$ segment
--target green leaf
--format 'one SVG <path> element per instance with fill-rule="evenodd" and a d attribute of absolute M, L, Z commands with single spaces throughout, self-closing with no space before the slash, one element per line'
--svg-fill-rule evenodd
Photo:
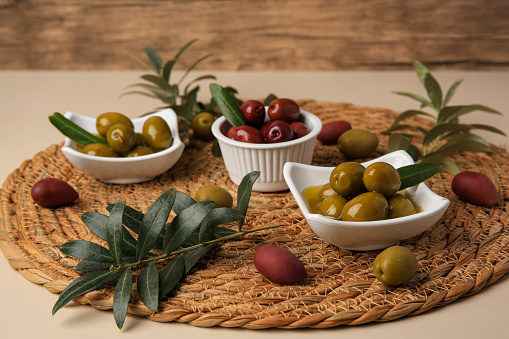
<path fill-rule="evenodd" d="M 260 174 L 260 171 L 254 171 L 245 175 L 242 180 L 238 188 L 237 197 L 237 210 L 245 217 L 238 221 L 239 232 L 240 231 L 244 222 L 247 212 L 252 192 L 252 188 L 255 182 L 258 178 Z"/>
<path fill-rule="evenodd" d="M 272 94 L 270 94 L 265 98 L 263 102 L 264 106 L 268 106 L 272 101 L 278 98 L 276 95 L 271 93 Z"/>
<path fill-rule="evenodd" d="M 408 149 L 406 150 L 409 155 L 411 156 L 414 161 L 417 161 L 419 159 L 420 153 L 419 149 L 414 145 L 410 145 Z"/>
<path fill-rule="evenodd" d="M 223 227 L 216 227 L 214 230 L 216 236 L 218 237 L 222 237 L 229 236 L 233 234 L 237 233 L 237 231 L 227 228 Z"/>
<path fill-rule="evenodd" d="M 214 54 L 209 54 L 200 58 L 191 65 L 186 71 L 177 83 L 179 85 L 181 84 L 186 76 L 200 63 L 206 59 L 213 55 Z"/>
<path fill-rule="evenodd" d="M 434 105 L 428 100 L 423 97 L 419 95 L 407 92 L 401 91 L 396 91 L 392 93 L 394 93 L 398 95 L 405 96 L 413 99 L 418 101 L 425 106 L 435 109 Z"/>
<path fill-rule="evenodd" d="M 408 150 L 408 149 L 411 144 L 413 137 L 405 134 L 399 133 L 392 133 L 388 141 L 388 150 L 389 152 L 393 152 L 399 150 Z"/>
<path fill-rule="evenodd" d="M 116 272 L 108 270 L 103 270 L 101 271 L 94 271 L 81 276 L 69 284 L 60 295 L 52 310 L 53 316 L 57 311 L 75 298 L 105 285 L 119 278 L 122 272 Z"/>
<path fill-rule="evenodd" d="M 433 77 L 431 73 L 427 73 L 424 80 L 424 85 L 425 87 L 432 104 L 436 111 L 440 110 L 442 106 L 442 100 L 443 96 L 441 88 L 437 80 Z"/>
<path fill-rule="evenodd" d="M 106 238 L 111 255 L 117 264 L 120 265 L 122 262 L 122 256 L 123 234 L 123 226 L 122 222 L 123 212 L 125 205 L 125 198 L 120 198 L 114 205 L 110 213 L 106 227 L 107 231 Z"/>
<path fill-rule="evenodd" d="M 477 135 L 469 133 L 462 134 L 456 135 L 450 139 L 442 146 L 432 153 L 440 154 L 440 153 L 444 154 L 454 152 L 466 151 L 475 152 L 484 152 L 488 153 L 492 152 L 491 146 L 489 144 L 485 139 Z"/>
<path fill-rule="evenodd" d="M 81 217 L 82 220 L 87 226 L 93 234 L 97 236 L 101 239 L 107 241 L 107 231 L 106 227 L 108 220 L 108 216 L 104 215 L 100 213 L 90 211 L 92 212 L 84 212 Z M 137 243 L 136 239 L 123 227 L 123 243 L 122 248 L 124 253 L 136 253 L 136 249 Z M 125 218 L 123 216 L 123 221 Z M 125 208 L 124 213 L 125 215 Z"/>
<path fill-rule="evenodd" d="M 132 271 L 130 267 L 123 270 L 121 275 L 116 285 L 114 293 L 113 308 L 114 318 L 118 328 L 120 329 L 123 327 L 127 314 L 129 303 L 130 298 L 132 290 Z"/>
<path fill-rule="evenodd" d="M 463 79 L 459 79 L 455 81 L 448 90 L 445 97 L 443 105 L 446 106 L 452 98 L 457 88 L 463 81 Z"/>
<path fill-rule="evenodd" d="M 232 208 L 221 207 L 213 209 L 205 218 L 199 230 L 199 242 L 205 241 L 204 238 L 205 233 L 219 225 L 241 220 L 244 219 L 244 214 Z"/>
<path fill-rule="evenodd" d="M 212 144 L 211 151 L 212 155 L 215 157 L 219 157 L 220 155 L 220 151 L 219 144 L 217 139 L 214 139 Z"/>
<path fill-rule="evenodd" d="M 178 255 L 169 262 L 159 273 L 159 298 L 161 298 L 168 294 L 177 284 L 184 274 L 185 266 L 185 262 L 183 256 Z"/>
<path fill-rule="evenodd" d="M 450 135 L 461 132 L 467 132 L 472 128 L 468 125 L 453 123 L 443 123 L 436 125 L 430 129 L 426 135 L 423 140 L 423 148 L 426 149 L 429 144 L 439 137 L 446 133 Z"/>
<path fill-rule="evenodd" d="M 153 261 L 143 269 L 140 273 L 137 279 L 137 290 L 141 301 L 152 311 L 157 312 L 158 308 L 159 294 L 159 277 L 158 270 L 156 265 Z"/>
<path fill-rule="evenodd" d="M 106 270 L 110 268 L 112 264 L 104 263 L 94 262 L 86 260 L 82 260 L 75 268 L 75 271 L 80 272 L 86 272 L 102 270 Z"/>
<path fill-rule="evenodd" d="M 219 110 L 226 119 L 232 126 L 237 127 L 242 126 L 247 124 L 240 110 L 239 104 L 237 100 L 231 93 L 221 86 L 217 84 L 212 83 L 209 87 L 213 99 L 217 106 Z"/>
<path fill-rule="evenodd" d="M 185 267 L 184 274 L 187 274 L 201 258 L 218 245 L 216 244 L 208 244 L 210 245 L 203 246 L 191 251 L 186 253 L 183 255 L 184 259 L 184 265 Z"/>
<path fill-rule="evenodd" d="M 495 114 L 502 115 L 502 113 L 496 110 L 486 106 L 477 104 L 468 105 L 450 106 L 445 107 L 439 112 L 438 119 L 438 123 L 447 122 L 453 121 L 461 116 L 474 111 L 481 111 Z"/>
<path fill-rule="evenodd" d="M 202 201 L 191 206 L 180 212 L 173 220 L 166 230 L 163 245 L 164 252 L 168 254 L 180 247 L 182 243 L 198 229 L 204 219 L 215 207 L 215 202 L 211 201 Z"/>
<path fill-rule="evenodd" d="M 185 209 L 195 204 L 196 204 L 196 202 L 193 198 L 186 194 L 180 191 L 177 191 L 176 194 L 175 202 L 173 207 L 173 211 L 178 215 L 179 214 Z"/>
<path fill-rule="evenodd" d="M 436 120 L 436 117 L 432 114 L 419 110 L 407 110 L 398 115 L 394 121 L 393 121 L 392 125 L 396 125 L 401 121 L 414 116 L 420 115 L 431 118 L 431 119 Z"/>
<path fill-rule="evenodd" d="M 102 246 L 92 242 L 84 240 L 73 240 L 63 244 L 60 249 L 62 253 L 73 256 L 77 258 L 95 262 L 106 263 L 110 265 L 116 263 L 112 255 L 108 249 Z"/>
<path fill-rule="evenodd" d="M 137 258 L 140 260 L 146 256 L 152 248 L 166 223 L 175 201 L 176 193 L 176 189 L 167 190 L 151 205 L 143 218 L 138 240 L 137 253 Z"/>
<path fill-rule="evenodd" d="M 166 92 L 171 92 L 172 90 L 172 86 L 171 88 L 170 84 L 160 77 L 152 74 L 146 74 L 141 76 L 141 78 L 154 84 L 160 89 Z"/>
<path fill-rule="evenodd" d="M 58 112 L 55 113 L 49 117 L 50 122 L 65 136 L 78 143 L 85 145 L 93 144 L 94 143 L 98 143 L 107 145 L 106 141 L 90 133 L 67 118 Z"/>
<path fill-rule="evenodd" d="M 173 59 L 169 60 L 164 66 L 163 74 L 163 78 L 167 81 L 169 81 L 171 74 L 172 69 L 173 67 L 178 61 L 182 53 L 194 43 L 199 39 L 194 39 L 190 41 L 179 50 L 173 58 Z"/>
<path fill-rule="evenodd" d="M 428 73 L 429 74 L 430 73 L 428 69 L 423 63 L 418 60 L 414 59 L 413 61 L 413 65 L 415 70 L 422 85 L 425 86 L 425 79 Z"/>
<path fill-rule="evenodd" d="M 133 208 L 127 205 L 124 208 L 122 223 L 127 227 L 137 234 L 139 234 L 139 232 L 144 214 Z M 111 204 L 106 207 L 107 211 L 111 213 L 112 207 L 113 209 L 114 204 Z"/>
<path fill-rule="evenodd" d="M 163 66 L 161 58 L 153 48 L 149 46 L 145 46 L 145 51 L 156 73 L 161 74 L 161 70 Z"/>
<path fill-rule="evenodd" d="M 454 175 L 459 174 L 460 170 L 456 163 L 453 161 L 448 157 L 444 155 L 439 154 L 435 154 L 429 156 L 425 159 L 420 162 L 425 163 L 433 163 L 438 164 L 442 166 L 442 170 Z"/>
<path fill-rule="evenodd" d="M 187 93 L 191 85 L 197 82 L 204 80 L 215 80 L 217 79 L 216 76 L 212 75 L 203 75 L 194 79 L 187 84 L 184 90 L 184 93 Z"/>
<path fill-rule="evenodd" d="M 398 124 L 393 126 L 382 132 L 387 133 L 393 132 L 395 131 L 409 129 L 418 131 L 425 135 L 427 132 L 426 130 L 421 127 L 409 125 L 407 124 Z"/>
<path fill-rule="evenodd" d="M 122 51 L 138 62 L 141 65 L 145 68 L 151 71 L 153 70 L 150 66 L 141 59 L 129 51 L 125 49 L 122 49 Z"/>
<path fill-rule="evenodd" d="M 507 134 L 503 131 L 495 127 L 483 124 L 471 124 L 469 125 L 473 128 L 471 129 L 479 129 L 491 132 L 505 136 L 507 136 Z"/>
<path fill-rule="evenodd" d="M 442 167 L 438 164 L 430 163 L 418 163 L 398 168 L 397 170 L 400 175 L 401 179 L 401 190 L 414 186 L 422 182 L 431 177 L 440 171 Z"/>

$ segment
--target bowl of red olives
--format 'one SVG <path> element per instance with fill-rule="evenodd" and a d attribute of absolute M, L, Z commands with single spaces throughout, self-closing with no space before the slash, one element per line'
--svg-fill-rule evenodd
<path fill-rule="evenodd" d="M 394 245 L 401 241 L 418 235 L 430 228 L 442 217 L 449 205 L 449 200 L 436 194 L 422 182 L 417 185 L 400 190 L 401 179 L 397 169 L 415 163 L 406 151 L 395 151 L 365 163 L 346 162 L 333 167 L 314 166 L 290 162 L 284 165 L 284 177 L 300 209 L 309 225 L 316 234 L 325 241 L 344 249 L 353 250 L 376 250 Z"/>
<path fill-rule="evenodd" d="M 67 159 L 77 168 L 87 174 L 107 183 L 120 184 L 138 183 L 150 180 L 173 167 L 182 155 L 185 145 L 179 138 L 177 117 L 174 111 L 170 109 L 165 109 L 158 112 L 137 118 L 131 119 L 120 113 L 114 112 L 106 112 L 96 117 L 92 117 L 70 112 L 65 113 L 64 117 L 91 134 L 98 137 L 100 142 L 83 145 L 66 136 L 62 150 Z"/>
<path fill-rule="evenodd" d="M 288 186 L 283 176 L 283 166 L 287 162 L 310 164 L 312 160 L 316 140 L 322 126 L 321 120 L 315 115 L 309 112 L 301 110 L 298 104 L 290 99 L 282 98 L 273 100 L 267 107 L 257 100 L 249 100 L 240 105 L 240 110 L 245 120 L 245 124 L 234 128 L 223 115 L 212 124 L 212 132 L 218 142 L 229 177 L 238 186 L 245 175 L 253 171 L 260 171 L 260 176 L 253 186 L 253 191 L 264 192 L 274 192 L 286 190 Z"/>

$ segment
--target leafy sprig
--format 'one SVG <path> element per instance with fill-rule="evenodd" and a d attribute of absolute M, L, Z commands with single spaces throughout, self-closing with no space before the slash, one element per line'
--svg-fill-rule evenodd
<path fill-rule="evenodd" d="M 418 101 L 421 105 L 420 109 L 407 110 L 399 114 L 385 133 L 392 133 L 389 142 L 389 151 L 403 149 L 410 153 L 414 159 L 420 162 L 441 164 L 443 169 L 453 174 L 459 173 L 459 169 L 456 163 L 446 155 L 460 151 L 493 152 L 489 142 L 472 131 L 476 130 L 483 130 L 503 135 L 507 135 L 497 127 L 481 124 L 463 124 L 459 122 L 459 118 L 464 115 L 476 111 L 480 111 L 488 113 L 501 115 L 502 113 L 490 107 L 478 104 L 462 105 L 448 105 L 458 87 L 462 83 L 462 79 L 456 80 L 448 89 L 444 97 L 441 86 L 425 65 L 415 59 L 412 63 L 420 81 L 426 91 L 428 98 L 412 93 L 397 90 L 395 93 Z M 421 126 L 402 123 L 415 116 L 421 116 L 435 121 L 435 125 L 431 129 L 426 129 Z M 424 136 L 422 144 L 422 156 L 417 147 L 411 144 L 413 136 L 395 131 L 408 130 L 408 129 L 416 131 Z M 423 110 L 425 108 L 432 109 L 434 113 L 430 113 Z"/>
<path fill-rule="evenodd" d="M 116 281 L 113 304 L 114 319 L 119 329 L 123 327 L 127 314 L 127 309 L 132 292 L 134 276 L 133 271 L 138 268 L 139 273 L 136 279 L 137 291 L 142 302 L 152 311 L 157 312 L 159 300 L 172 291 L 182 277 L 186 275 L 199 260 L 216 246 L 234 238 L 250 233 L 279 226 L 275 225 L 264 226 L 248 230 L 242 230 L 248 207 L 253 185 L 261 172 L 255 171 L 246 175 L 238 188 L 237 209 L 223 207 L 215 209 L 215 202 L 209 201 L 197 202 L 191 197 L 174 189 L 165 190 L 144 214 L 128 206 L 124 197 L 108 206 L 109 216 L 96 212 L 85 212 L 81 219 L 97 237 L 107 242 L 107 247 L 85 240 L 74 240 L 63 244 L 60 249 L 63 253 L 83 260 L 74 269 L 79 272 L 86 272 L 67 286 L 53 307 L 53 314 L 77 297 Z M 238 232 L 221 226 L 233 222 L 238 222 Z M 172 220 L 167 222 L 172 210 L 175 214 Z M 165 264 L 160 271 L 156 263 Z M 128 229 L 137 234 L 136 239 Z"/>

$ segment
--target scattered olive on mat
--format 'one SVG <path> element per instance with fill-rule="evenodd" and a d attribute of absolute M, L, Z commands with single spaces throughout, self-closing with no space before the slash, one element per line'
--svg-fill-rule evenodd
<path fill-rule="evenodd" d="M 371 132 L 367 130 L 361 129 L 351 129 L 346 131 L 338 138 L 337 143 L 339 151 L 349 158 L 363 158 L 368 156 L 374 152 L 377 149 L 379 141 L 377 136 Z"/>
<path fill-rule="evenodd" d="M 489 207 L 496 204 L 498 194 L 495 186 L 491 180 L 485 175 L 481 173 L 472 171 L 463 171 L 463 172 L 456 174 L 452 180 L 451 187 L 454 193 L 463 200 L 477 205 Z"/>
<path fill-rule="evenodd" d="M 70 203 L 78 199 L 79 195 L 73 187 L 63 180 L 55 178 L 45 178 L 34 184 L 31 189 L 31 197 L 37 204 L 43 207 L 54 207 Z"/>
<path fill-rule="evenodd" d="M 323 124 L 321 132 L 318 134 L 317 139 L 325 145 L 336 145 L 340 136 L 346 131 L 352 129 L 352 127 L 350 123 L 344 120 L 338 120 Z"/>
<path fill-rule="evenodd" d="M 191 128 L 193 132 L 195 137 L 200 140 L 205 141 L 212 140 L 214 137 L 211 129 L 213 122 L 217 119 L 214 115 L 208 112 L 201 112 L 194 116 L 191 122 Z"/>
<path fill-rule="evenodd" d="M 231 208 L 233 204 L 233 200 L 232 196 L 229 191 L 219 186 L 213 185 L 206 185 L 197 190 L 195 195 L 195 199 L 197 202 L 206 201 L 214 201 L 216 204 L 216 208 L 221 207 L 226 207 Z"/>
<path fill-rule="evenodd" d="M 270 281 L 283 284 L 292 284 L 302 281 L 307 278 L 307 273 L 303 264 L 295 255 L 285 248 L 275 245 L 264 245 L 258 248 L 254 256 L 254 264 L 257 270 Z"/>
<path fill-rule="evenodd" d="M 401 246 L 391 246 L 382 251 L 375 259 L 373 263 L 373 273 L 378 280 L 388 286 L 395 286 L 403 284 L 409 281 L 415 274 L 417 270 L 417 260 L 412 251 L 405 247 Z"/>

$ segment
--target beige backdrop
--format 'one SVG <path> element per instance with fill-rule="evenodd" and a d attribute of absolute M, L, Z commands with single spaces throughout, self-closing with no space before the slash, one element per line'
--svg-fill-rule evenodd
<path fill-rule="evenodd" d="M 174 0 L 170 1 L 152 0 L 0 0 L 0 69 L 140 69 L 139 65 L 120 50 L 127 49 L 140 56 L 144 56 L 143 47 L 149 45 L 156 49 L 165 60 L 171 58 L 182 45 L 194 38 L 200 39 L 184 56 L 176 67 L 180 69 L 188 67 L 197 59 L 209 53 L 215 53 L 197 69 L 236 70 L 308 70 L 409 69 L 414 57 L 437 69 L 509 69 L 509 0 L 289 0 L 285 1 L 269 0 Z"/>

